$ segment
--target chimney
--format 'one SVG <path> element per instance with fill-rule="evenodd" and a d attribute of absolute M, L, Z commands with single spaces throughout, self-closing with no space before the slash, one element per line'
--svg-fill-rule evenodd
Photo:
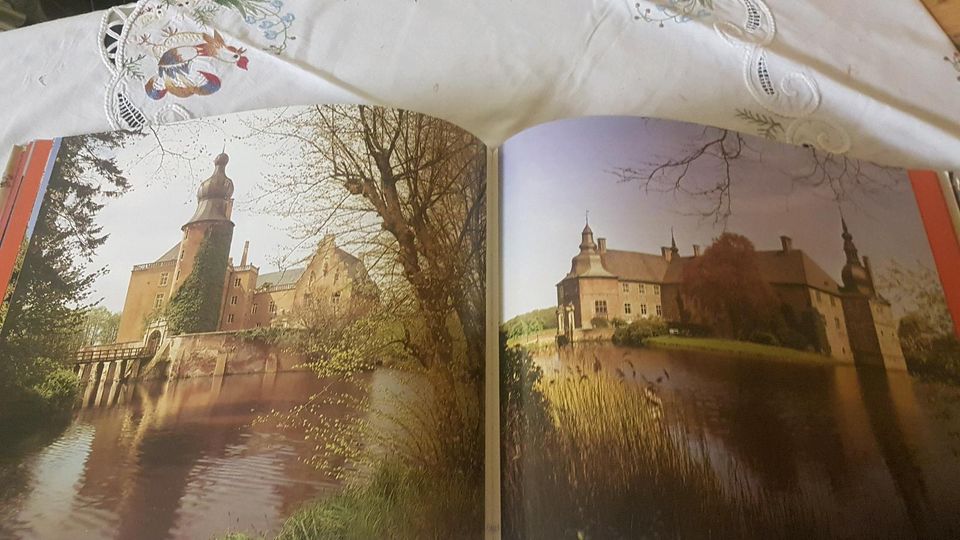
<path fill-rule="evenodd" d="M 701 246 L 694 243 L 693 247 L 693 251 L 694 257 L 699 257 L 701 254 Z"/>
<path fill-rule="evenodd" d="M 234 267 L 233 260 L 232 256 L 230 257 L 228 257 L 228 266 L 229 268 L 233 268 Z"/>
<path fill-rule="evenodd" d="M 249 241 L 245 241 L 243 249 L 241 262 L 241 266 L 246 266 L 248 261 L 248 257 Z"/>
<path fill-rule="evenodd" d="M 661 247 L 661 253 L 663 258 L 668 262 L 670 262 L 672 258 L 673 253 L 672 248 L 668 247 Z"/>
<path fill-rule="evenodd" d="M 788 236 L 780 236 L 782 247 L 782 251 L 785 253 L 792 251 L 792 239 Z"/>
<path fill-rule="evenodd" d="M 598 249 L 600 254 L 604 254 L 606 251 L 606 238 L 598 238 L 597 243 L 598 241 Z"/>

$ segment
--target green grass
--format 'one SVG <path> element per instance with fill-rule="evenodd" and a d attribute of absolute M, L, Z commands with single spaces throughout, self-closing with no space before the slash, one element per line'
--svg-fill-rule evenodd
<path fill-rule="evenodd" d="M 508 346 L 528 346 L 543 343 L 550 345 L 554 345 L 556 340 L 557 331 L 556 327 L 551 329 L 545 329 L 521 336 L 508 339 Z"/>
<path fill-rule="evenodd" d="M 819 354 L 781 347 L 765 345 L 741 341 L 713 338 L 701 338 L 670 336 L 660 336 L 646 339 L 643 344 L 652 347 L 704 351 L 748 357 L 773 359 L 787 361 L 818 362 L 837 362 L 833 358 Z"/>
<path fill-rule="evenodd" d="M 274 536 L 241 532 L 229 532 L 217 540 L 364 540 L 370 538 L 416 539 L 421 538 L 456 538 L 479 537 L 483 526 L 483 494 L 481 485 L 453 472 L 444 475 L 434 471 L 416 470 L 388 460 L 380 464 L 369 480 L 359 484 L 346 486 L 341 492 L 328 497 L 308 502 L 285 520 L 280 531 Z"/>

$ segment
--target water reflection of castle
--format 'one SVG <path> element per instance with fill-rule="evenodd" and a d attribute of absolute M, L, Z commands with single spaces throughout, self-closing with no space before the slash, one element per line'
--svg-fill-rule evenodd
<path fill-rule="evenodd" d="M 841 360 L 883 366 L 889 369 L 906 369 L 890 304 L 876 292 L 868 257 L 860 258 L 846 223 L 842 221 L 842 234 L 846 263 L 842 271 L 842 287 L 804 252 L 794 248 L 789 237 L 781 236 L 781 250 L 756 251 L 758 268 L 762 279 L 771 285 L 789 325 L 804 332 L 813 349 Z M 595 241 L 588 223 L 583 230 L 579 253 L 573 258 L 570 272 L 557 284 L 559 333 L 574 336 L 578 330 L 592 330 L 596 318 L 609 320 L 618 318 L 628 322 L 657 316 L 668 322 L 697 322 L 697 314 L 690 308 L 696 304 L 682 292 L 683 267 L 700 255 L 700 246 L 694 246 L 692 256 L 681 256 L 674 240 L 658 254 L 607 249 L 605 237 Z"/>

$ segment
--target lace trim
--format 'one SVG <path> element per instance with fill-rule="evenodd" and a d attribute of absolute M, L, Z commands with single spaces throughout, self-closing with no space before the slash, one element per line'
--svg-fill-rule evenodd
<path fill-rule="evenodd" d="M 297 17 L 285 7 L 286 0 L 186 0 L 179 2 L 168 0 L 140 0 L 135 4 L 111 8 L 104 13 L 97 36 L 100 56 L 111 77 L 105 88 L 103 104 L 106 116 L 113 129 L 140 131 L 150 124 L 181 121 L 193 117 L 186 107 L 198 99 L 215 94 L 231 84 L 231 80 L 246 73 L 249 58 L 243 55 L 247 46 L 280 55 L 296 38 L 290 31 Z M 205 44 L 212 43 L 192 65 L 172 64 L 167 54 L 175 56 L 180 48 Z M 218 28 L 251 27 L 244 39 L 251 43 L 242 42 L 235 36 L 226 42 L 217 32 Z"/>

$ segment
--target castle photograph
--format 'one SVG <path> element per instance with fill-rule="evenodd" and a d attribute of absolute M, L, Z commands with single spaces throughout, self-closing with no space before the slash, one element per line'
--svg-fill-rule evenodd
<path fill-rule="evenodd" d="M 755 255 L 756 270 L 761 281 L 773 290 L 780 312 L 788 315 L 785 323 L 799 340 L 799 345 L 841 361 L 876 365 L 888 369 L 906 369 L 891 305 L 876 289 L 868 257 L 861 258 L 845 223 L 841 218 L 843 249 L 846 259 L 839 284 L 787 236 L 780 236 L 781 248 L 773 250 L 756 250 Z M 626 324 L 642 320 L 659 319 L 667 323 L 709 323 L 710 318 L 697 313 L 697 298 L 684 289 L 686 269 L 701 256 L 701 245 L 693 245 L 690 254 L 682 256 L 674 238 L 657 254 L 608 249 L 606 237 L 595 240 L 592 229 L 586 224 L 581 234 L 578 254 L 572 259 L 570 272 L 557 285 L 557 332 L 572 341 L 579 337 L 577 331 L 609 326 L 614 319 Z"/>
<path fill-rule="evenodd" d="M 563 120 L 535 127 L 508 141 L 501 150 L 501 334 L 506 344 L 500 358 L 504 529 L 506 538 L 573 536 L 615 538 L 857 538 L 870 522 L 872 534 L 894 537 L 951 537 L 960 529 L 956 483 L 960 481 L 960 444 L 952 435 L 960 426 L 960 344 L 907 172 L 729 131 L 652 119 L 598 117 Z"/>
<path fill-rule="evenodd" d="M 32 231 L 22 241 L 12 281 L 0 309 L 0 463 L 0 538 L 282 538 L 463 538 L 477 535 L 484 523 L 484 399 L 486 344 L 487 149 L 483 142 L 449 122 L 411 111 L 359 105 L 315 105 L 256 111 L 144 127 L 142 133 L 108 132 L 44 141 L 50 156 Z"/>

